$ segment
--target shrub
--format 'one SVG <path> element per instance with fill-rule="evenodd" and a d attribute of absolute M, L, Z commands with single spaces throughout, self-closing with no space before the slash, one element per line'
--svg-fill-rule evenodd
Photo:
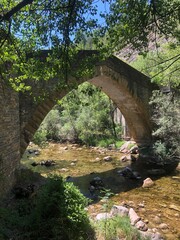
<path fill-rule="evenodd" d="M 47 136 L 46 138 L 47 134 L 47 131 L 44 129 L 38 129 L 40 130 L 36 131 L 35 135 L 33 137 L 33 142 L 38 145 L 44 144 L 42 143 L 47 141 Z"/>
<path fill-rule="evenodd" d="M 86 82 L 80 85 L 77 90 L 73 90 L 66 96 L 61 100 L 58 103 L 50 112 L 44 120 L 35 136 L 35 140 L 38 145 L 40 141 L 43 140 L 44 132 L 47 139 L 60 140 L 73 140 L 82 142 L 88 145 L 96 145 L 99 140 L 107 138 L 117 138 L 117 136 L 120 138 L 122 134 L 122 128 L 118 125 L 114 123 L 113 117 L 113 113 L 114 109 L 112 101 L 98 88 Z"/>
<path fill-rule="evenodd" d="M 3 215 L 4 223 L 1 227 L 3 230 L 2 235 L 6 236 L 5 232 L 6 233 L 11 229 L 16 240 L 22 240 L 26 239 L 31 240 L 40 240 L 51 239 L 55 240 L 74 239 L 74 240 L 87 239 L 87 235 L 91 234 L 93 240 L 93 232 L 91 229 L 86 211 L 84 209 L 87 204 L 87 200 L 72 183 L 68 183 L 64 182 L 60 177 L 54 177 L 49 179 L 47 184 L 42 187 L 39 191 L 36 197 L 31 199 L 19 200 L 16 206 L 15 211 L 10 210 L 8 215 L 6 211 Z M 15 222 L 11 218 L 12 213 L 15 218 Z"/>
<path fill-rule="evenodd" d="M 180 104 L 179 99 L 178 99 L 174 96 L 172 92 L 165 94 L 159 91 L 154 91 L 150 104 L 152 105 L 153 109 L 153 115 L 152 119 L 154 123 L 154 129 L 153 133 L 154 141 L 153 149 L 156 156 L 158 158 L 161 160 L 170 160 L 178 158 L 180 155 L 180 148 L 179 144 L 180 140 Z"/>
<path fill-rule="evenodd" d="M 116 148 L 119 148 L 126 142 L 123 140 L 119 141 L 116 141 L 115 146 L 116 144 Z"/>
<path fill-rule="evenodd" d="M 112 144 L 116 145 L 115 144 L 115 139 L 109 138 L 105 138 L 107 139 L 103 139 L 99 141 L 98 141 L 97 145 L 100 147 L 108 147 Z"/>

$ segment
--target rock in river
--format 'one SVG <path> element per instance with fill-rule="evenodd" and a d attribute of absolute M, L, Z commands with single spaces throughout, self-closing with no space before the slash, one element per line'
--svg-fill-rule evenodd
<path fill-rule="evenodd" d="M 154 183 L 151 178 L 146 178 L 143 182 L 143 186 L 142 187 L 144 188 L 148 188 L 153 186 L 154 184 Z"/>

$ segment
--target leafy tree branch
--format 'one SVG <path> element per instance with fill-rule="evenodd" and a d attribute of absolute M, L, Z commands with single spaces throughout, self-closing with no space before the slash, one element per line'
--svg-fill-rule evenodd
<path fill-rule="evenodd" d="M 18 4 L 9 11 L 2 16 L 0 17 L 0 21 L 9 21 L 12 16 L 16 13 L 18 12 L 27 5 L 30 4 L 34 3 L 33 2 L 33 0 L 24 0 Z"/>

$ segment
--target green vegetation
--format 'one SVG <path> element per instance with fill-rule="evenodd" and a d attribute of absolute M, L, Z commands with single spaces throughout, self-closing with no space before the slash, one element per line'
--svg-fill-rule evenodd
<path fill-rule="evenodd" d="M 177 0 L 169 1 L 171 0 L 161 0 L 157 1 L 139 0 L 140 1 L 133 0 L 121 1 L 112 1 L 109 14 L 104 14 L 107 24 L 106 28 L 106 37 L 107 45 L 113 52 L 118 51 L 125 46 L 129 45 L 133 48 L 141 52 L 148 51 L 148 42 L 153 40 L 157 45 L 158 40 L 161 36 L 172 41 L 172 38 L 176 40 L 179 45 L 180 38 L 180 30 L 179 26 L 180 22 L 179 17 L 179 1 Z"/>
<path fill-rule="evenodd" d="M 180 104 L 179 97 L 173 96 L 173 93 L 171 92 L 167 94 L 163 94 L 162 92 L 158 91 L 154 91 L 154 93 L 150 103 L 153 107 L 154 112 L 153 113 L 153 117 L 152 119 L 155 124 L 153 135 L 155 142 L 153 148 L 156 158 L 161 160 L 162 162 L 166 160 L 170 161 L 177 160 L 180 156 L 180 148 L 179 144 L 180 140 Z"/>
<path fill-rule="evenodd" d="M 89 220 L 86 210 L 84 209 L 87 205 L 88 201 L 72 183 L 67 183 L 59 177 L 53 176 L 47 180 L 46 184 L 40 187 L 35 196 L 25 199 L 11 199 L 11 204 L 6 207 L 0 207 L 0 219 L 1 223 L 0 228 L 0 239 L 3 240 L 9 239 L 24 240 L 24 239 L 31 240 L 51 240 L 49 239 L 56 240 L 87 240 L 102 239 L 109 240 L 119 238 L 125 238 L 129 240 L 136 239 L 141 240 L 143 239 L 137 229 L 131 226 L 129 218 L 117 216 L 110 219 L 102 220 L 97 222 Z M 108 198 L 113 195 L 109 190 L 105 190 L 102 194 L 103 195 L 102 199 L 107 200 L 104 206 L 104 210 L 107 211 L 111 205 Z"/>
<path fill-rule="evenodd" d="M 164 93 L 160 91 L 155 90 L 151 99 L 150 104 L 152 108 L 152 120 L 154 124 L 153 135 L 154 140 L 153 151 L 157 160 L 158 158 L 162 163 L 166 161 L 171 161 L 179 159 L 180 153 L 179 143 L 180 139 L 180 111 L 179 90 L 180 82 L 179 78 L 180 72 L 179 63 L 180 65 L 179 47 L 171 43 L 162 45 L 158 51 L 149 52 L 146 56 L 139 56 L 135 62 L 132 65 L 149 76 L 153 81 L 161 87 L 166 87 L 169 92 Z"/>
<path fill-rule="evenodd" d="M 93 234 L 86 211 L 84 209 L 87 205 L 87 200 L 72 183 L 67 183 L 58 177 L 52 177 L 37 193 L 37 195 L 29 199 L 17 199 L 12 207 L 4 208 L 0 208 L 0 218 L 1 222 L 0 229 L 0 236 L 2 240 L 13 238 L 17 240 L 30 239 L 35 240 L 49 239 L 60 240 L 69 239 L 86 240 L 88 235 L 93 240 Z"/>
<path fill-rule="evenodd" d="M 78 50 L 84 48 L 93 48 L 98 50 L 102 56 L 111 54 L 120 50 L 129 44 L 134 48 L 142 52 L 147 50 L 150 35 L 153 35 L 153 41 L 160 37 L 166 38 L 178 45 L 180 40 L 179 15 L 179 0 L 161 0 L 157 1 L 141 0 L 137 1 L 133 0 L 122 1 L 116 0 L 99 0 L 95 2 L 90 0 L 65 0 L 61 1 L 25 0 L 20 1 L 8 0 L 2 0 L 0 6 L 0 57 L 1 80 L 11 85 L 17 91 L 26 91 L 32 89 L 28 83 L 28 79 L 34 82 L 56 78 L 59 86 L 67 86 L 68 76 L 72 71 L 71 67 Z M 46 59 L 39 59 L 38 55 L 42 49 L 51 50 L 51 54 L 47 55 Z M 79 72 L 78 77 L 84 75 L 83 66 Z M 92 62 L 85 73 L 92 70 Z M 101 4 L 99 12 L 97 4 Z"/>
<path fill-rule="evenodd" d="M 69 140 L 72 141 L 80 142 L 87 145 L 97 145 L 106 147 L 111 144 L 115 144 L 120 145 L 118 141 L 121 137 L 122 131 L 120 125 L 115 124 L 113 117 L 113 113 L 115 109 L 111 100 L 99 89 L 89 83 L 85 83 L 80 85 L 77 90 L 74 90 L 60 101 L 58 101 L 58 105 L 51 111 L 45 119 L 40 128 L 36 133 L 34 137 L 34 142 L 38 144 L 42 141 L 46 141 L 48 139 L 63 141 Z"/>
<path fill-rule="evenodd" d="M 136 239 L 141 240 L 146 239 L 141 236 L 141 235 L 136 228 L 131 225 L 129 217 L 123 216 L 125 217 L 119 216 L 115 216 L 110 218 L 104 219 L 98 221 L 92 222 L 92 226 L 94 227 L 96 234 L 96 238 L 101 240 L 124 239 L 124 238 L 130 240 Z M 102 207 L 104 212 L 108 214 L 108 213 L 111 209 L 113 205 L 113 203 L 110 198 L 114 195 L 109 188 L 101 191 L 103 203 Z"/>
<path fill-rule="evenodd" d="M 170 44 L 162 44 L 160 45 L 158 50 L 152 51 L 151 51 L 144 56 L 143 55 L 139 55 L 137 59 L 137 60 L 132 63 L 132 66 L 136 68 L 147 75 L 151 78 L 152 82 L 154 82 L 160 86 L 167 86 L 171 88 L 178 88 L 180 85 L 179 75 L 180 71 L 180 56 L 179 51 L 180 53 L 180 47 L 173 43 L 168 43 Z"/>
<path fill-rule="evenodd" d="M 140 236 L 140 234 L 137 229 L 133 228 L 128 217 L 123 217 L 117 216 L 109 219 L 98 221 L 95 225 L 96 232 L 99 239 L 111 240 L 114 239 L 124 239 L 130 240 L 134 239 L 143 240 L 144 238 Z"/>
<path fill-rule="evenodd" d="M 169 39 L 170 45 L 161 48 L 161 52 L 147 54 L 145 58 L 141 56 L 137 62 L 138 68 L 150 76 L 152 80 L 160 85 L 167 85 L 174 88 L 179 88 L 179 53 L 180 31 L 179 15 L 180 9 L 178 0 L 141 0 L 137 1 L 133 0 L 105 0 L 99 1 L 107 6 L 108 10 L 98 13 L 96 4 L 90 0 L 64 0 L 60 1 L 28 0 L 17 1 L 11 0 L 1 0 L 0 7 L 0 83 L 7 84 L 17 91 L 30 91 L 32 83 L 36 85 L 38 81 L 44 80 L 57 79 L 57 88 L 68 87 L 68 75 L 72 75 L 75 79 L 92 74 L 95 57 L 89 58 L 85 62 L 80 62 L 78 71 L 74 74 L 72 66 L 76 61 L 78 50 L 82 48 L 92 48 L 100 51 L 100 59 L 117 51 L 130 44 L 132 48 L 144 53 L 147 49 L 150 35 L 152 35 L 154 41 L 161 37 Z M 0 209 L 0 238 L 4 240 L 12 238 L 17 240 L 24 239 L 85 239 L 92 233 L 90 239 L 94 239 L 84 207 L 88 203 L 75 187 L 58 179 L 52 179 L 47 186 L 43 187 L 35 197 L 29 200 L 19 200 L 16 207 L 12 210 L 6 209 Z M 85 84 L 74 90 L 60 102 L 47 117 L 34 138 L 35 143 L 39 143 L 48 139 L 62 140 L 73 139 L 89 145 L 109 146 L 111 143 L 116 145 L 121 136 L 121 130 L 113 121 L 113 104 L 100 90 Z M 162 160 L 176 158 L 180 155 L 179 142 L 180 130 L 179 113 L 179 102 L 174 94 L 165 95 L 155 92 L 151 102 L 154 109 L 153 119 L 155 124 L 155 129 L 153 134 L 155 139 L 154 150 L 155 155 Z M 130 239 L 138 237 L 126 220 L 116 218 L 100 224 L 108 240 L 121 235 Z M 51 54 L 47 54 L 46 58 L 42 59 L 38 57 L 42 49 L 51 50 Z M 48 93 L 42 90 L 41 95 L 42 100 Z M 100 15 L 102 21 L 98 20 Z"/>

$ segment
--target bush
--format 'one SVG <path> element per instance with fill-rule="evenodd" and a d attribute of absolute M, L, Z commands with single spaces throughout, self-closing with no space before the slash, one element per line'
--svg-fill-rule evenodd
<path fill-rule="evenodd" d="M 1 225 L 1 229 L 3 229 L 2 235 L 6 238 L 6 233 L 11 229 L 16 240 L 22 240 L 26 239 L 31 240 L 47 240 L 51 239 L 56 240 L 65 240 L 75 239 L 73 240 L 87 239 L 87 235 L 92 234 L 92 240 L 93 238 L 93 232 L 91 229 L 86 211 L 84 209 L 87 204 L 87 200 L 72 183 L 68 183 L 64 182 L 60 177 L 54 177 L 49 179 L 48 183 L 42 187 L 42 189 L 38 192 L 37 196 L 32 199 L 19 200 L 17 205 L 15 211 L 9 210 L 9 214 L 7 214 L 7 210 L 3 215 L 3 222 L 5 226 Z M 11 220 L 12 213 L 15 217 L 15 221 Z"/>
<path fill-rule="evenodd" d="M 33 137 L 33 142 L 38 145 L 42 145 L 44 141 L 45 143 L 47 140 L 47 130 L 43 129 L 38 129 L 40 130 L 36 131 L 35 135 Z"/>
<path fill-rule="evenodd" d="M 154 123 L 154 130 L 153 132 L 154 142 L 153 148 L 155 156 L 161 160 L 170 160 L 174 159 L 179 158 L 180 154 L 180 148 L 179 144 L 180 140 L 180 104 L 179 99 L 176 98 L 172 92 L 165 94 L 159 91 L 154 91 L 153 96 L 150 103 L 152 105 L 153 109 L 153 117 L 152 119 Z"/>
<path fill-rule="evenodd" d="M 119 148 L 126 142 L 123 140 L 119 141 L 116 141 L 115 146 L 116 144 L 116 148 Z"/>
<path fill-rule="evenodd" d="M 77 90 L 72 91 L 60 101 L 58 103 L 50 112 L 44 120 L 35 136 L 35 141 L 38 142 L 43 140 L 44 135 L 42 134 L 46 133 L 45 137 L 48 139 L 59 140 L 65 140 L 82 142 L 88 145 L 96 145 L 101 139 L 110 138 L 117 138 L 117 136 L 120 138 L 122 134 L 122 128 L 114 123 L 113 119 L 113 115 L 114 107 L 108 96 L 102 93 L 100 89 L 86 82 L 86 83 L 80 85 Z"/>

